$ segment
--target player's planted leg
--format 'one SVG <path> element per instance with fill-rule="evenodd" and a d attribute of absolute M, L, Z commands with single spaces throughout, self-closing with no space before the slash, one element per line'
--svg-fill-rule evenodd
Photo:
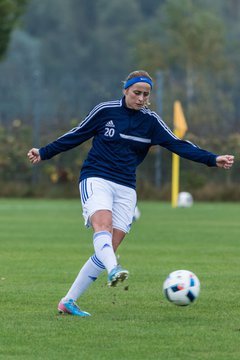
<path fill-rule="evenodd" d="M 82 317 L 86 317 L 91 316 L 91 314 L 87 312 L 81 310 L 78 306 L 74 301 L 73 299 L 66 300 L 68 301 L 61 300 L 58 305 L 58 309 L 59 313 L 64 314 L 68 314 Z"/>
<path fill-rule="evenodd" d="M 66 295 L 60 302 L 58 306 L 59 312 L 64 313 L 68 313 L 73 315 L 84 316 L 90 316 L 88 315 L 84 315 L 82 310 L 79 309 L 75 302 L 86 290 L 98 277 L 105 269 L 104 265 L 98 259 L 94 253 L 87 261 L 81 269 L 74 282 Z"/>

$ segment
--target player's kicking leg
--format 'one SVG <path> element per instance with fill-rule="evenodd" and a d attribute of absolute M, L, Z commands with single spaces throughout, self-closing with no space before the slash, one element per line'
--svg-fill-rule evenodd
<path fill-rule="evenodd" d="M 113 287 L 117 286 L 120 283 L 127 279 L 128 279 L 129 273 L 126 269 L 124 269 L 119 265 L 116 266 L 116 267 L 112 269 L 108 276 L 108 286 Z M 124 238 L 126 234 L 126 233 L 121 230 L 114 228 L 113 231 L 113 235 L 112 242 L 114 251 L 116 252 L 117 249 L 120 244 Z"/>

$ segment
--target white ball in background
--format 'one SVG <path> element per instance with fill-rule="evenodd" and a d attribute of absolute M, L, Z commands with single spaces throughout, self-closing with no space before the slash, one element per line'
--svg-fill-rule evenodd
<path fill-rule="evenodd" d="M 187 192 L 180 192 L 178 195 L 178 207 L 191 207 L 193 204 L 193 198 L 191 194 Z"/>
<path fill-rule="evenodd" d="M 135 208 L 133 219 L 133 221 L 135 221 L 139 220 L 139 219 L 141 215 L 141 213 L 137 205 Z"/>

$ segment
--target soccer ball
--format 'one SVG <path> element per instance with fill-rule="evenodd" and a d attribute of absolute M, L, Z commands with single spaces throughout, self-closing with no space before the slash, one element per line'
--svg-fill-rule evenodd
<path fill-rule="evenodd" d="M 187 192 L 180 192 L 178 195 L 178 207 L 191 207 L 193 204 L 193 198 L 191 194 Z"/>
<path fill-rule="evenodd" d="M 178 270 L 169 274 L 163 285 L 163 290 L 164 294 L 168 301 L 180 306 L 184 306 L 189 305 L 195 301 L 198 297 L 200 292 L 200 282 L 197 276 L 193 272 L 186 270 Z"/>
<path fill-rule="evenodd" d="M 136 206 L 134 212 L 133 221 L 135 221 L 139 220 L 139 219 L 141 215 L 141 213 L 138 207 L 139 206 Z"/>

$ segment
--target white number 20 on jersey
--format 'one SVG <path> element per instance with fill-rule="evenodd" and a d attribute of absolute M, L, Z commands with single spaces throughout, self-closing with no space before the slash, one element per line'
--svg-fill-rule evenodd
<path fill-rule="evenodd" d="M 113 137 L 115 133 L 115 129 L 113 128 L 107 128 L 109 127 L 105 128 L 105 131 L 104 136 L 111 137 Z"/>

